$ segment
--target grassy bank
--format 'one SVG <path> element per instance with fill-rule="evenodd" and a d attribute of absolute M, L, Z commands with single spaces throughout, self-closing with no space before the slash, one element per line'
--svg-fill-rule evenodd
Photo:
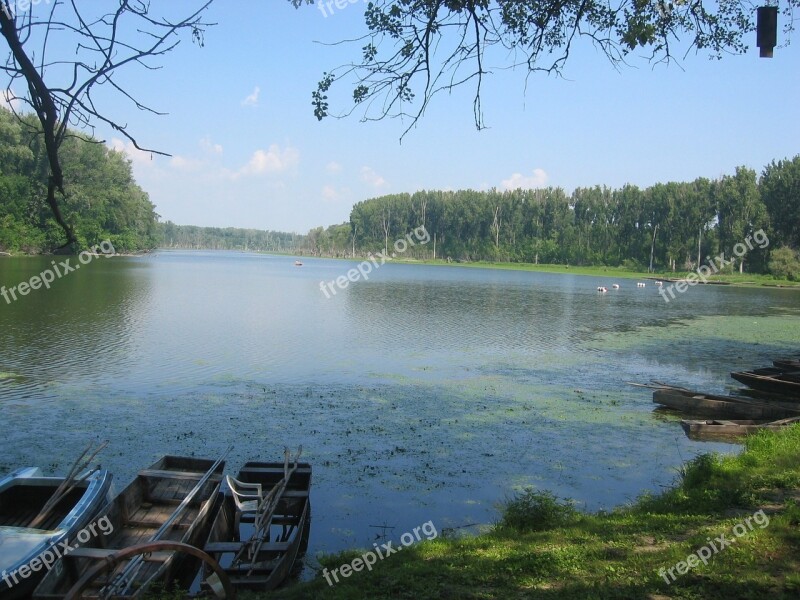
<path fill-rule="evenodd" d="M 657 496 L 643 497 L 631 505 L 613 511 L 590 514 L 581 513 L 546 493 L 525 492 L 508 504 L 500 524 L 489 533 L 474 537 L 449 538 L 445 535 L 410 546 L 376 563 L 372 570 L 354 573 L 330 587 L 321 576 L 313 581 L 288 588 L 271 597 L 286 599 L 437 598 L 692 598 L 800 598 L 800 424 L 782 433 L 762 432 L 748 439 L 740 456 L 702 455 L 682 468 L 677 486 Z M 332 570 L 362 555 L 362 550 L 321 557 L 322 565 Z"/>
<path fill-rule="evenodd" d="M 483 268 L 570 274 L 594 276 L 602 279 L 606 283 L 612 279 L 636 279 L 640 280 L 657 278 L 670 279 L 678 279 L 686 277 L 690 272 L 675 271 L 647 273 L 649 272 L 631 270 L 623 267 L 593 266 L 573 266 L 557 264 L 540 264 L 497 262 L 449 262 L 442 260 L 408 260 L 397 259 L 393 262 L 408 264 L 442 265 L 473 268 Z M 769 286 L 794 287 L 800 288 L 800 282 L 793 282 L 783 279 L 776 279 L 771 275 L 744 273 L 727 273 L 708 276 L 707 281 L 728 283 L 734 285 Z"/>

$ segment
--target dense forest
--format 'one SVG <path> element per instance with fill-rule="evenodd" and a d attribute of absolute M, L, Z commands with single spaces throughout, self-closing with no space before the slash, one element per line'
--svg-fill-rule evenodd
<path fill-rule="evenodd" d="M 79 245 L 84 249 L 109 239 L 117 252 L 130 252 L 151 248 L 157 244 L 156 231 L 157 214 L 147 195 L 134 181 L 130 164 L 126 156 L 76 132 L 62 145 L 61 154 L 67 196 L 62 202 L 62 211 L 77 234 Z M 38 121 L 31 115 L 21 116 L 22 122 L 8 110 L 0 109 L 0 251 L 34 253 L 50 251 L 63 245 L 63 230 L 57 225 L 45 200 L 47 193 L 47 159 Z"/>
<path fill-rule="evenodd" d="M 736 245 L 763 228 L 770 241 L 768 248 L 755 248 L 732 266 L 741 271 L 768 272 L 773 255 L 779 263 L 796 264 L 800 237 L 800 155 L 793 159 L 770 163 L 759 177 L 754 170 L 740 166 L 734 173 L 715 180 L 700 178 L 690 182 L 656 184 L 643 190 L 630 184 L 616 190 L 605 187 L 579 188 L 568 194 L 561 188 L 503 191 L 422 191 L 411 194 L 388 195 L 359 202 L 352 210 L 349 223 L 310 230 L 306 244 L 315 253 L 338 256 L 390 248 L 393 242 L 415 227 L 424 226 L 436 242 L 407 250 L 408 257 L 461 260 L 623 266 L 639 270 L 677 271 L 691 269 L 723 252 L 730 258 Z"/>
<path fill-rule="evenodd" d="M 367 199 L 353 206 L 348 223 L 312 229 L 306 235 L 250 229 L 200 227 L 161 223 L 147 195 L 133 180 L 129 159 L 104 145 L 75 133 L 61 148 L 67 193 L 62 209 L 84 248 L 109 239 L 119 253 L 160 247 L 194 249 L 205 248 L 350 257 L 386 249 L 413 229 L 424 226 L 432 241 L 409 248 L 404 258 L 436 258 L 460 261 L 484 261 L 621 266 L 637 270 L 685 271 L 724 253 L 730 259 L 736 246 L 761 229 L 769 236 L 769 246 L 751 250 L 728 267 L 741 271 L 771 273 L 783 278 L 800 278 L 800 157 L 770 163 L 760 174 L 744 166 L 716 180 L 699 178 L 691 182 L 660 183 L 644 189 L 628 184 L 617 190 L 602 186 L 575 189 L 570 195 L 560 188 L 502 191 L 424 191 Z M 22 122 L 6 109 L 0 109 L 0 252 L 47 252 L 61 245 L 62 234 L 45 202 L 47 164 L 36 120 L 25 115 Z"/>

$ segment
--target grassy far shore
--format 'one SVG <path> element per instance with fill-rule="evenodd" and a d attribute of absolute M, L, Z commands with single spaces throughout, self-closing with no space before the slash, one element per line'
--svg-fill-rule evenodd
<path fill-rule="evenodd" d="M 471 537 L 444 536 L 412 545 L 375 563 L 371 571 L 361 570 L 330 586 L 320 574 L 311 582 L 294 585 L 268 596 L 288 600 L 307 598 L 335 599 L 532 598 L 680 598 L 693 599 L 800 598 L 800 424 L 783 432 L 762 432 L 747 439 L 741 454 L 734 456 L 702 455 L 682 467 L 676 487 L 609 512 L 581 513 L 546 492 L 525 491 L 507 503 L 497 526 L 487 534 Z M 362 556 L 364 549 L 319 557 L 320 562 L 329 572 Z M 258 598 L 257 594 L 239 597 Z"/>
<path fill-rule="evenodd" d="M 498 262 L 448 262 L 444 260 L 413 260 L 396 259 L 392 261 L 405 264 L 445 265 L 450 266 L 543 272 L 594 276 L 606 280 L 615 278 L 624 279 L 635 279 L 639 280 L 660 278 L 665 280 L 672 279 L 683 279 L 692 272 L 648 272 L 632 270 L 622 267 L 596 266 L 573 266 L 558 264 L 541 264 Z M 744 273 L 717 273 L 706 278 L 708 281 L 726 283 L 733 285 L 800 287 L 800 282 L 794 282 L 784 279 L 777 279 L 771 275 Z"/>

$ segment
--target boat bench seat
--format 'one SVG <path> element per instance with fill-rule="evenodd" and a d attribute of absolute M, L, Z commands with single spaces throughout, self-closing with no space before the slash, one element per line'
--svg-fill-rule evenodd
<path fill-rule="evenodd" d="M 178 471 L 166 470 L 144 469 L 139 471 L 139 475 L 143 477 L 166 479 L 201 480 L 207 473 L 203 473 L 194 471 Z M 214 473 L 208 480 L 212 482 L 222 482 L 222 475 Z"/>
<path fill-rule="evenodd" d="M 117 553 L 120 549 L 104 548 L 77 547 L 64 556 L 68 558 L 81 558 L 97 560 L 102 560 Z M 150 562 L 165 562 L 175 553 L 167 551 L 164 552 L 153 552 L 143 556 L 144 560 Z"/>
<path fill-rule="evenodd" d="M 268 467 L 246 466 L 239 472 L 239 476 L 246 474 L 273 474 L 283 476 L 285 471 L 283 466 L 277 467 Z M 309 466 L 302 466 L 298 465 L 293 474 L 311 474 L 313 469 Z"/>
<path fill-rule="evenodd" d="M 207 544 L 204 548 L 204 551 L 209 554 L 218 553 L 237 553 L 245 544 L 242 542 L 215 542 Z M 260 548 L 261 552 L 284 552 L 289 551 L 290 543 L 286 542 L 264 542 Z"/>

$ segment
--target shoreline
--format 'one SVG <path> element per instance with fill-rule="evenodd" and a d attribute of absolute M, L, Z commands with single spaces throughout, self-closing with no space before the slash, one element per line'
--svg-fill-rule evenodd
<path fill-rule="evenodd" d="M 795 526 L 800 516 L 800 423 L 782 432 L 763 431 L 748 437 L 738 455 L 702 454 L 682 466 L 675 484 L 658 495 L 646 495 L 608 511 L 581 512 L 570 501 L 530 487 L 505 503 L 496 527 L 478 535 L 460 535 L 455 531 L 441 531 L 437 538 L 423 541 L 367 570 L 351 569 L 346 575 L 340 566 L 354 563 L 364 554 L 364 548 L 318 556 L 317 578 L 272 592 L 269 597 L 292 600 L 311 597 L 344 600 L 396 598 L 399 589 L 404 597 L 425 598 L 566 598 L 719 598 L 748 597 L 795 598 L 800 585 L 796 558 L 800 545 Z M 335 584 L 325 577 L 338 570 Z M 267 597 L 256 592 L 252 598 Z"/>
<path fill-rule="evenodd" d="M 676 273 L 650 273 L 630 270 L 623 267 L 595 266 L 575 266 L 556 264 L 541 264 L 479 261 L 473 262 L 450 262 L 440 259 L 394 259 L 390 262 L 397 264 L 475 268 L 580 275 L 610 278 L 635 279 L 657 281 L 668 283 L 687 282 L 687 278 L 692 272 L 687 273 L 685 277 L 675 277 Z M 773 287 L 791 289 L 800 289 L 800 283 L 782 279 L 775 279 L 772 275 L 745 273 L 733 273 L 708 277 L 706 283 L 698 279 L 697 284 L 708 285 L 722 285 L 740 287 Z M 354 258 L 305 256 L 305 255 L 286 254 L 285 256 L 301 256 L 305 258 L 320 258 L 356 262 L 367 260 L 366 255 Z"/>

